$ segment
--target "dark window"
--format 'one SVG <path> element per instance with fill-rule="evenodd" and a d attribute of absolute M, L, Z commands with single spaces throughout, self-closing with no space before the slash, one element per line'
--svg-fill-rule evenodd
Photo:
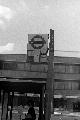
<path fill-rule="evenodd" d="M 80 112 L 80 101 L 76 101 L 78 102 L 73 102 L 73 112 Z"/>
<path fill-rule="evenodd" d="M 76 65 L 74 65 L 74 73 L 80 73 L 80 65 L 78 64 Z"/>
<path fill-rule="evenodd" d="M 55 82 L 54 85 L 54 89 L 59 90 L 64 90 L 64 82 Z"/>
<path fill-rule="evenodd" d="M 66 73 L 80 73 L 80 65 L 67 64 L 65 65 L 66 71 Z"/>
<path fill-rule="evenodd" d="M 66 65 L 66 73 L 74 73 L 73 70 L 73 65 L 67 64 Z"/>
<path fill-rule="evenodd" d="M 17 64 L 14 62 L 5 62 L 4 65 L 4 69 L 7 70 L 16 70 L 17 68 Z"/>
<path fill-rule="evenodd" d="M 54 72 L 66 73 L 65 72 L 65 64 L 59 63 L 55 63 L 54 66 Z"/>
<path fill-rule="evenodd" d="M 0 60 L 0 70 L 3 69 L 3 62 L 4 61 Z"/>
<path fill-rule="evenodd" d="M 71 90 L 71 89 L 72 85 L 71 87 L 72 83 L 71 82 L 65 81 L 64 82 L 65 90 Z"/>
<path fill-rule="evenodd" d="M 79 82 L 72 82 L 72 90 L 79 90 Z"/>

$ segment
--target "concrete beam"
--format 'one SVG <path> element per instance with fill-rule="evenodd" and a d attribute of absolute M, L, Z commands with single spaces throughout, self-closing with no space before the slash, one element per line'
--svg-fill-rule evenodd
<path fill-rule="evenodd" d="M 38 78 L 46 79 L 47 77 L 47 73 L 39 72 L 33 72 L 23 71 L 19 71 L 5 70 L 0 70 L 0 77 L 4 77 L 17 78 L 24 78 L 28 79 L 32 78 L 36 79 L 34 78 L 40 79 Z"/>

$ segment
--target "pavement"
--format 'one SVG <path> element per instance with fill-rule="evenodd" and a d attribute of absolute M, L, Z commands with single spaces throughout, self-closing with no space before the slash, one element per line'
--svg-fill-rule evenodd
<path fill-rule="evenodd" d="M 12 120 L 20 120 L 20 112 L 21 114 L 21 120 L 24 119 L 25 119 L 25 114 L 27 114 L 28 110 L 28 109 L 27 105 L 24 109 L 20 107 L 19 108 L 16 108 L 18 107 L 13 108 L 12 115 Z M 36 106 L 35 110 L 36 116 L 36 120 L 38 120 L 39 112 L 39 110 Z M 8 117 L 9 115 L 8 120 L 10 120 L 10 111 L 8 111 Z M 1 108 L 0 110 L 0 120 L 1 120 Z M 18 112 L 19 109 L 20 108 L 21 108 L 21 111 Z"/>
<path fill-rule="evenodd" d="M 53 115 L 52 113 L 51 118 L 51 120 L 80 120 L 80 116 L 68 115 Z"/>

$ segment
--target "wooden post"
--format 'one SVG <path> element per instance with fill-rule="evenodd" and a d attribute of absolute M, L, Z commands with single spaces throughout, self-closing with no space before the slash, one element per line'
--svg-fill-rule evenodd
<path fill-rule="evenodd" d="M 2 99 L 1 104 L 2 102 L 2 108 L 1 119 L 2 120 L 3 113 L 3 109 L 4 99 L 4 91 L 2 91 Z"/>
<path fill-rule="evenodd" d="M 7 107 L 7 111 L 6 120 L 8 119 L 8 110 L 9 102 L 9 98 L 10 92 L 8 92 L 8 98 Z"/>
<path fill-rule="evenodd" d="M 45 120 L 43 119 L 43 115 L 44 103 L 44 86 L 42 86 L 42 89 L 40 94 L 40 98 L 39 111 L 39 120 Z"/>
<path fill-rule="evenodd" d="M 1 88 L 0 90 L 0 103 L 1 101 Z"/>
<path fill-rule="evenodd" d="M 8 112 L 7 109 L 8 111 L 8 93 L 3 91 L 3 95 L 2 106 L 2 111 L 1 120 L 7 120 L 7 116 Z"/>
<path fill-rule="evenodd" d="M 10 120 L 12 120 L 12 115 L 13 103 L 14 92 L 12 92 L 11 101 L 10 100 L 11 104 L 11 108 L 10 115 Z"/>
<path fill-rule="evenodd" d="M 53 84 L 54 84 L 54 78 L 53 78 L 54 72 L 53 72 L 53 59 L 54 59 L 54 30 L 50 29 L 49 60 L 48 60 L 48 74 L 47 74 L 46 93 L 45 93 L 45 97 L 46 97 L 46 113 L 45 113 L 45 120 L 50 120 L 51 117 L 51 108 L 53 106 L 52 104 L 53 104 Z M 52 105 L 52 106 L 51 106 Z"/>

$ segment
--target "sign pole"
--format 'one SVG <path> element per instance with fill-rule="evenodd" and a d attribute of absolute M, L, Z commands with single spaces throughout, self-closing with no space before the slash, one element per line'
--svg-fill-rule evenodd
<path fill-rule="evenodd" d="M 49 50 L 49 54 L 48 67 L 47 81 L 46 88 L 46 95 L 45 93 L 46 97 L 46 109 L 45 120 L 50 120 L 51 116 L 51 108 L 53 108 L 53 95 L 54 97 L 53 93 L 54 89 L 53 91 L 54 87 L 53 89 L 54 81 L 53 75 L 54 76 L 53 66 L 54 52 L 54 30 L 50 29 L 50 37 Z"/>

